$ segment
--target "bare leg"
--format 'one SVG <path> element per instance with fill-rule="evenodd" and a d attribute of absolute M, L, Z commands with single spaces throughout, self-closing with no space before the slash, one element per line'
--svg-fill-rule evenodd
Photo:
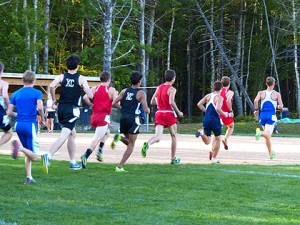
<path fill-rule="evenodd" d="M 176 158 L 177 142 L 176 133 L 177 135 L 177 125 L 175 124 L 168 128 L 169 130 L 169 132 L 171 136 L 171 160 L 174 160 Z"/>
<path fill-rule="evenodd" d="M 215 136 L 212 144 L 213 146 L 214 151 L 213 152 L 213 156 L 211 157 L 216 158 L 218 154 L 220 148 L 221 136 Z"/>
<path fill-rule="evenodd" d="M 123 156 L 118 166 L 120 168 L 124 167 L 123 166 L 126 162 L 132 153 L 134 148 L 135 143 L 137 136 L 137 134 L 129 134 L 128 136 L 129 142 L 127 146 L 127 148 L 123 155 Z"/>
<path fill-rule="evenodd" d="M 156 125 L 155 130 L 155 135 L 151 138 L 148 140 L 148 144 L 149 146 L 156 142 L 159 142 L 161 139 L 163 133 L 163 129 L 164 129 L 163 125 L 158 125 L 160 124 Z"/>
<path fill-rule="evenodd" d="M 272 151 L 271 140 L 270 140 L 274 129 L 274 125 L 270 125 L 266 124 L 265 127 L 262 128 L 265 130 L 261 131 L 261 137 L 262 135 L 265 139 L 265 141 L 268 151 L 269 155 L 273 154 L 272 153 Z"/>
<path fill-rule="evenodd" d="M 31 163 L 32 165 L 31 161 L 32 162 L 28 157 L 25 157 L 25 162 L 26 176 L 28 177 L 32 177 L 31 168 Z"/>
<path fill-rule="evenodd" d="M 231 136 L 234 130 L 234 123 L 233 123 L 229 125 L 228 124 L 225 136 L 226 140 Z"/>
<path fill-rule="evenodd" d="M 51 145 L 50 150 L 49 152 L 51 156 L 55 154 L 61 147 L 65 142 L 71 133 L 71 130 L 67 128 L 62 128 L 61 134 L 60 135 L 58 139 Z"/>
<path fill-rule="evenodd" d="M 2 136 L 1 135 L 0 141 L 0 145 L 2 145 L 8 142 L 11 138 L 13 134 L 11 130 L 7 131 L 6 130 Z"/>
<path fill-rule="evenodd" d="M 70 136 L 69 134 L 67 145 L 67 148 L 69 153 L 70 159 L 70 161 L 72 161 L 76 160 L 75 155 L 76 149 L 76 145 L 75 143 L 76 131 L 74 127 L 72 131 Z"/>
<path fill-rule="evenodd" d="M 104 125 L 106 126 L 101 126 L 96 128 L 95 133 L 90 143 L 89 148 L 90 149 L 93 151 L 94 151 L 98 144 L 100 140 L 102 140 L 106 137 L 104 136 L 109 136 L 107 135 L 106 134 L 108 129 L 108 125 Z"/>

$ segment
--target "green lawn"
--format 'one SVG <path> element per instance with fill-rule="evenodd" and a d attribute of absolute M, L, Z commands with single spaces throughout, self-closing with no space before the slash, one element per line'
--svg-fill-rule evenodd
<path fill-rule="evenodd" d="M 300 177 L 300 166 L 219 165 L 193 165 L 186 164 L 178 165 L 127 165 L 128 173 L 114 173 L 115 164 L 88 163 L 88 169 L 77 171 L 69 171 L 67 161 L 52 161 L 48 177 L 41 173 L 41 160 L 33 163 L 33 175 L 38 183 L 30 186 L 23 185 L 24 177 L 24 162 L 22 158 L 15 160 L 8 156 L 0 155 L 0 174 L 1 178 L 0 187 L 0 224 L 131 224 L 239 224 L 300 224 L 300 193 L 299 189 Z"/>
<path fill-rule="evenodd" d="M 274 133 L 273 135 L 274 137 L 278 136 L 283 137 L 300 137 L 300 128 L 299 124 L 278 123 L 279 134 Z M 258 127 L 262 127 L 255 122 L 236 122 L 235 125 L 235 129 L 233 135 L 248 135 L 253 136 L 255 133 L 255 129 Z M 203 126 L 202 125 L 201 123 L 196 124 L 182 123 L 178 125 L 178 133 L 194 134 L 196 130 Z M 223 130 L 223 134 L 224 134 L 227 128 L 224 125 Z"/>

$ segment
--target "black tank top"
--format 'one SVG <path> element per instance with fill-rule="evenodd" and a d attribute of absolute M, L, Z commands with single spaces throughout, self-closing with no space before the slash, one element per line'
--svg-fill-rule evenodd
<path fill-rule="evenodd" d="M 138 91 L 142 89 L 138 88 L 134 88 L 128 87 L 130 88 L 127 88 L 124 94 L 124 96 L 122 100 L 121 101 L 122 111 L 121 109 L 122 114 L 133 114 L 138 115 L 140 114 L 140 110 L 139 110 L 141 102 L 137 100 L 136 97 Z"/>
<path fill-rule="evenodd" d="M 81 98 L 81 92 L 82 88 L 79 83 L 79 78 L 80 74 L 77 73 L 73 74 L 65 73 L 64 76 L 63 80 L 61 84 L 61 90 L 59 102 L 61 104 L 70 104 L 74 106 L 80 106 Z"/>

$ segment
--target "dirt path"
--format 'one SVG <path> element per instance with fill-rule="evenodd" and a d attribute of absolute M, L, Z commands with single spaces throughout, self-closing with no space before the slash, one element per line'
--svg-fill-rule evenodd
<path fill-rule="evenodd" d="M 261 140 L 257 141 L 252 137 L 232 136 L 229 141 L 229 150 L 225 151 L 222 144 L 218 158 L 222 164 L 249 164 L 272 165 L 284 165 L 300 164 L 300 155 L 299 153 L 300 139 L 294 138 L 272 138 L 273 149 L 277 154 L 274 160 L 269 160 L 269 159 L 263 137 Z M 135 149 L 132 155 L 129 159 L 127 163 L 135 164 L 150 163 L 170 163 L 170 140 L 169 135 L 164 135 L 161 141 L 151 146 L 146 158 L 142 158 L 140 153 L 143 142 L 148 140 L 153 135 L 149 134 L 140 134 L 136 143 Z M 208 153 L 211 147 L 211 145 L 206 146 L 200 139 L 196 139 L 194 135 L 178 135 L 178 149 L 177 156 L 181 158 L 181 163 L 198 163 L 202 164 L 211 163 L 208 159 Z M 111 134 L 104 148 L 104 163 L 119 163 L 125 149 L 125 145 L 120 142 L 116 144 L 116 150 L 111 150 L 109 146 L 113 136 L 113 134 Z M 80 160 L 80 156 L 84 153 L 91 139 L 93 134 L 79 133 L 76 138 L 77 150 L 76 156 L 77 160 Z M 50 145 L 55 141 L 59 134 L 55 133 L 51 134 L 43 133 L 39 135 L 40 146 L 40 154 L 48 151 Z M 63 160 L 69 160 L 66 144 L 62 147 L 52 159 Z M 11 151 L 10 142 L 0 147 L 0 154 L 10 154 Z M 95 152 L 89 158 L 89 162 L 96 162 Z M 17 139 L 15 133 L 13 139 Z"/>

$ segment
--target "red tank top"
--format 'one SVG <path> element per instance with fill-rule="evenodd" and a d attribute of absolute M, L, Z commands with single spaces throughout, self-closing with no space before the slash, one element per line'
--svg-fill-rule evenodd
<path fill-rule="evenodd" d="M 229 90 L 229 88 L 222 87 L 224 88 L 221 89 L 220 96 L 224 97 L 223 98 L 223 103 L 222 108 L 221 108 L 223 112 L 229 112 L 229 110 L 226 100 L 227 102 L 227 98 L 226 96 Z"/>
<path fill-rule="evenodd" d="M 111 100 L 108 93 L 110 86 L 100 85 L 96 87 L 94 95 L 94 99 L 93 112 L 97 113 L 101 112 L 109 114 L 111 113 L 112 105 L 112 98 Z"/>
<path fill-rule="evenodd" d="M 172 111 L 172 108 L 169 102 L 169 100 L 168 89 L 172 86 L 168 84 L 160 84 L 158 88 L 158 93 L 156 97 L 157 105 L 158 110 L 168 111 Z"/>

